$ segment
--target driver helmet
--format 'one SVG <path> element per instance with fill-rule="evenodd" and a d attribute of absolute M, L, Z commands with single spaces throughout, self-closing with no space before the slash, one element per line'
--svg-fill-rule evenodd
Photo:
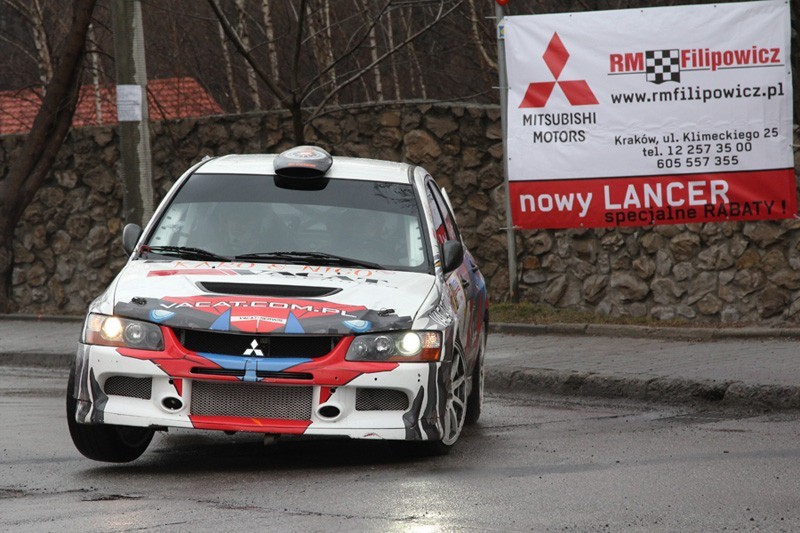
<path fill-rule="evenodd" d="M 262 219 L 262 215 L 254 204 L 241 203 L 229 204 L 222 214 L 221 224 L 223 229 L 222 234 L 226 247 L 238 253 L 246 253 L 251 252 L 259 237 Z"/>

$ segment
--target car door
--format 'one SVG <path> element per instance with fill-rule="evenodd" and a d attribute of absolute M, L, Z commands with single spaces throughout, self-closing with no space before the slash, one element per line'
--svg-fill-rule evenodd
<path fill-rule="evenodd" d="M 451 296 L 451 300 L 459 321 L 459 338 L 468 361 L 472 362 L 477 354 L 480 347 L 479 342 L 482 323 L 480 316 L 476 316 L 480 306 L 477 302 L 479 288 L 473 275 L 478 270 L 470 253 L 465 249 L 464 260 L 455 270 L 445 275 L 445 283 Z M 441 247 L 446 240 L 455 240 L 463 243 L 453 214 L 432 178 L 428 178 L 426 182 L 426 193 L 431 209 L 437 241 L 442 255 Z"/>

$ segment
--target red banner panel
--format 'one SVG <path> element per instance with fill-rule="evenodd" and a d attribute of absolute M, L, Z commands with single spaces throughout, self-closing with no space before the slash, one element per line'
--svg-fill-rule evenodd
<path fill-rule="evenodd" d="M 563 180 L 512 181 L 509 185 L 513 225 L 522 228 L 563 228 L 636 226 L 792 218 L 798 211 L 794 169 L 784 169 L 727 173 Z"/>

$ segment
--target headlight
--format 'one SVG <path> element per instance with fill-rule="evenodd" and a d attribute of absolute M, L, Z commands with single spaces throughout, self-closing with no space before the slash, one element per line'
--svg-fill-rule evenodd
<path fill-rule="evenodd" d="M 160 327 L 154 324 L 120 317 L 90 313 L 86 319 L 82 336 L 82 343 L 89 344 L 125 347 L 146 350 L 158 351 L 164 348 L 163 336 Z"/>
<path fill-rule="evenodd" d="M 430 361 L 439 361 L 441 353 L 441 333 L 433 331 L 406 331 L 402 332 L 390 332 L 357 336 L 351 344 L 346 355 L 346 359 L 352 361 L 409 361 L 413 362 Z"/>

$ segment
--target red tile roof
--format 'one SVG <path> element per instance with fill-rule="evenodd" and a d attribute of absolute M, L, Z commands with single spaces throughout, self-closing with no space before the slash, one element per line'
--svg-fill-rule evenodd
<path fill-rule="evenodd" d="M 154 80 L 148 80 L 149 119 L 154 120 L 183 118 L 222 114 L 223 110 L 194 78 L 185 77 Z M 42 93 L 42 88 L 31 88 L 14 91 L 0 91 L 0 135 L 26 132 L 30 130 L 40 106 Z M 81 91 L 72 126 L 76 127 L 117 124 L 116 103 L 116 86 L 101 86 L 98 91 L 93 85 L 83 85 Z M 100 118 L 97 111 L 97 95 L 100 102 Z"/>

